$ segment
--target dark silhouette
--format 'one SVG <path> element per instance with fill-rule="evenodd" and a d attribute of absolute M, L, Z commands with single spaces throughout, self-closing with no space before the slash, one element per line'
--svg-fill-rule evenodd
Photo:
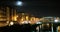
<path fill-rule="evenodd" d="M 11 26 L 0 27 L 0 31 L 3 32 L 31 32 L 35 31 L 36 32 L 36 27 L 40 25 L 41 24 L 34 24 L 32 25 L 28 23 L 29 24 L 25 24 L 19 25 L 21 24 L 15 24 Z"/>

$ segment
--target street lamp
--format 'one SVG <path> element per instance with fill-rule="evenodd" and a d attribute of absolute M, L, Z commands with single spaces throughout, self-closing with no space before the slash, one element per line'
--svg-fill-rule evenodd
<path fill-rule="evenodd" d="M 57 20 L 53 20 L 56 22 L 60 21 L 56 19 Z"/>

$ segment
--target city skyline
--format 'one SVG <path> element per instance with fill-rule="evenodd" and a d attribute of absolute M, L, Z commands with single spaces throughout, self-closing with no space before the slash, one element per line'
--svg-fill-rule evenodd
<path fill-rule="evenodd" d="M 36 17 L 49 16 L 54 16 L 52 17 L 59 16 L 60 18 L 58 5 L 55 5 L 58 3 L 54 4 L 56 3 L 51 1 L 52 2 L 48 2 L 48 0 L 44 1 L 46 0 L 42 0 L 38 1 L 39 0 L 36 1 L 32 0 L 34 1 L 27 0 L 18 0 L 20 1 L 21 1 L 25 4 L 22 6 L 18 6 L 14 5 L 14 2 L 19 1 L 17 0 L 10 0 L 12 1 L 8 0 L 9 1 L 5 0 L 7 1 L 2 0 L 2 2 L 0 4 L 2 6 L 9 6 L 13 8 L 17 8 L 17 11 L 18 13 L 23 12 L 34 14 Z"/>

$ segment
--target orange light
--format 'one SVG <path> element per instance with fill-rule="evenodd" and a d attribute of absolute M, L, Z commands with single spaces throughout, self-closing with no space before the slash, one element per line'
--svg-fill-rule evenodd
<path fill-rule="evenodd" d="M 15 21 L 17 21 L 17 16 L 14 16 L 13 19 Z"/>
<path fill-rule="evenodd" d="M 29 19 L 29 17 L 27 15 L 26 18 L 27 22 Z"/>
<path fill-rule="evenodd" d="M 35 22 L 35 17 L 31 17 L 30 22 L 31 20 L 31 24 L 34 24 Z"/>

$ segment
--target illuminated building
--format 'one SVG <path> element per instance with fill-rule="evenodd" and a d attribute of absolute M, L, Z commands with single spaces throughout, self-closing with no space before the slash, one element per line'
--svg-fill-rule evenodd
<path fill-rule="evenodd" d="M 0 21 L 6 21 L 6 12 L 2 9 L 0 9 Z"/>
<path fill-rule="evenodd" d="M 5 8 L 1 7 L 0 8 L 0 27 L 6 26 L 7 24 L 6 25 L 7 18 Z"/>
<path fill-rule="evenodd" d="M 11 9 L 11 20 L 13 21 L 17 21 L 18 14 L 17 16 L 16 12 L 16 9 Z"/>
<path fill-rule="evenodd" d="M 16 21 L 17 16 L 16 13 L 16 9 L 12 8 L 7 6 L 8 7 L 2 7 L 1 5 L 0 10 L 0 22 L 3 21 L 4 22 L 5 21 L 8 25 L 10 21 Z"/>
<path fill-rule="evenodd" d="M 19 22 L 21 23 L 25 21 L 29 21 L 29 14 L 25 13 L 19 13 L 18 16 L 17 21 L 21 21 Z"/>
<path fill-rule="evenodd" d="M 33 24 L 35 23 L 35 17 L 31 17 L 30 20 L 32 25 Z"/>

